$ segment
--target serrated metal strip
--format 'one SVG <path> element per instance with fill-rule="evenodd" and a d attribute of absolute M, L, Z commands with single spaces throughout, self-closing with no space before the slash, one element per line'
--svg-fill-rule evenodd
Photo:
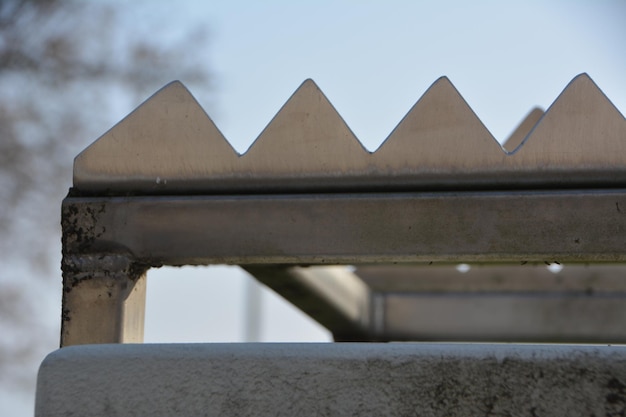
<path fill-rule="evenodd" d="M 587 74 L 575 77 L 545 113 L 531 112 L 503 147 L 498 143 L 447 78 L 442 77 L 431 86 L 374 153 L 365 149 L 312 79 L 305 81 L 285 104 L 245 154 L 238 155 L 193 97 L 180 82 L 167 85 L 76 157 L 74 165 L 74 187 L 85 193 L 129 193 L 162 194 L 264 192 L 314 192 L 356 190 L 381 190 L 606 187 L 618 187 L 626 184 L 626 120 Z"/>

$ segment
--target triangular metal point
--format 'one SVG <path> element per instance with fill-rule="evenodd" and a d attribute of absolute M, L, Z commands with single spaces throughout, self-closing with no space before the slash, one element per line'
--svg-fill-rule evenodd
<path fill-rule="evenodd" d="M 590 166 L 594 164 L 606 168 L 612 164 L 623 165 L 623 156 L 626 151 L 626 119 L 587 73 L 581 73 L 572 79 L 548 108 L 544 114 L 513 153 L 520 164 L 547 163 L 547 160 L 557 154 L 568 155 L 568 160 L 572 167 L 578 164 Z"/>
<path fill-rule="evenodd" d="M 159 90 L 88 147 L 74 159 L 74 184 L 76 188 L 94 191 L 111 188 L 130 188 L 152 186 L 156 188 L 169 188 L 177 186 L 179 182 L 225 170 L 233 170 L 235 161 L 238 155 L 197 101 L 181 81 L 173 81 Z"/>
<path fill-rule="evenodd" d="M 308 79 L 301 84 L 280 109 L 242 157 L 242 162 L 252 175 L 269 170 L 275 171 L 281 165 L 300 171 L 305 169 L 317 171 L 321 174 L 337 163 L 341 164 L 348 160 L 358 159 L 360 153 L 367 153 L 367 151 L 316 83 L 312 79 Z"/>
<path fill-rule="evenodd" d="M 431 85 L 411 108 L 376 151 L 375 154 L 388 159 L 407 159 L 406 164 L 410 164 L 410 160 L 416 161 L 415 165 L 431 165 L 441 158 L 447 162 L 456 153 L 462 158 L 467 157 L 466 152 L 454 152 L 460 148 L 470 148 L 479 147 L 486 153 L 494 153 L 499 157 L 503 152 L 500 145 L 478 117 L 448 77 L 442 76 Z"/>

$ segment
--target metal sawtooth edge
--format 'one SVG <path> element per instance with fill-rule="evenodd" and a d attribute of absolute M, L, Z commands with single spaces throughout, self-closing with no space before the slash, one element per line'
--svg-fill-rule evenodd
<path fill-rule="evenodd" d="M 538 109 L 530 112 L 503 146 L 498 143 L 447 78 L 443 76 L 433 83 L 375 152 L 367 151 L 313 80 L 306 80 L 287 101 L 245 154 L 238 154 L 182 83 L 175 81 L 160 90 L 78 155 L 74 162 L 74 190 L 86 194 L 180 194 L 306 192 L 417 190 L 566 188 L 589 187 L 594 188 L 621 187 L 626 183 L 626 119 L 587 74 L 580 74 L 572 80 L 545 113 Z"/>

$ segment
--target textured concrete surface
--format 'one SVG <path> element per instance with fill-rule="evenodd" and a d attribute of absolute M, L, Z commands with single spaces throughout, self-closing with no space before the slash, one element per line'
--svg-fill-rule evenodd
<path fill-rule="evenodd" d="M 623 416 L 626 409 L 626 347 L 597 346 L 441 344 L 178 344 L 156 345 L 91 345 L 68 347 L 51 353 L 40 366 L 35 416 L 364 416 Z"/>

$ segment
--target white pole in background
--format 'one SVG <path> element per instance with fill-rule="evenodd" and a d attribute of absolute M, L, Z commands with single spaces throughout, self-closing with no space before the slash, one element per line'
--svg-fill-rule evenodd
<path fill-rule="evenodd" d="M 261 334 L 262 302 L 262 295 L 259 283 L 253 277 L 247 277 L 244 290 L 244 307 L 245 311 L 244 318 L 244 342 L 259 342 Z"/>

